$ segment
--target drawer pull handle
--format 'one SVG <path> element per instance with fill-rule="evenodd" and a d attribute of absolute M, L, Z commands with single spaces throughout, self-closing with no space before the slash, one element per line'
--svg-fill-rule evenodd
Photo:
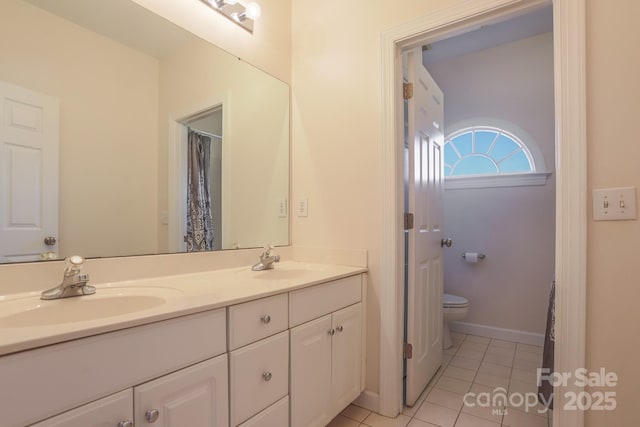
<path fill-rule="evenodd" d="M 342 325 L 338 325 L 336 328 L 337 332 L 342 332 L 344 328 L 343 327 Z"/>
<path fill-rule="evenodd" d="M 133 427 L 133 422 L 130 420 L 126 420 L 124 421 L 120 421 L 117 426 L 118 427 Z"/>
<path fill-rule="evenodd" d="M 262 375 L 265 381 L 270 381 L 272 377 L 272 373 L 270 372 L 264 372 Z"/>
<path fill-rule="evenodd" d="M 153 423 L 158 420 L 158 419 L 160 415 L 159 411 L 156 409 L 151 409 L 146 411 L 145 416 L 146 421 L 150 423 Z"/>
<path fill-rule="evenodd" d="M 329 329 L 328 332 L 328 334 L 332 336 L 335 334 L 335 329 L 331 328 L 333 329 Z"/>
<path fill-rule="evenodd" d="M 261 321 L 265 324 L 266 324 L 270 323 L 271 319 L 270 315 L 266 314 L 261 317 Z"/>

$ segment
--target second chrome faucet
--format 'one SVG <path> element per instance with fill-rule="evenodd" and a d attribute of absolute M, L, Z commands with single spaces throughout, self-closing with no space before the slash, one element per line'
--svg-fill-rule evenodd
<path fill-rule="evenodd" d="M 275 268 L 274 267 L 273 264 L 280 261 L 280 256 L 273 253 L 274 247 L 271 245 L 266 245 L 261 253 L 259 262 L 255 264 L 251 267 L 251 270 L 256 271 L 261 271 Z"/>

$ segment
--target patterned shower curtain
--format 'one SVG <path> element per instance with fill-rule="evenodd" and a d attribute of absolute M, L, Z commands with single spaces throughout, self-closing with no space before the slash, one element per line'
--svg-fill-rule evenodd
<path fill-rule="evenodd" d="M 210 166 L 211 138 L 196 131 L 189 129 L 188 134 L 188 181 L 187 204 L 187 233 L 185 237 L 188 252 L 212 250 L 214 241 L 210 191 Z"/>

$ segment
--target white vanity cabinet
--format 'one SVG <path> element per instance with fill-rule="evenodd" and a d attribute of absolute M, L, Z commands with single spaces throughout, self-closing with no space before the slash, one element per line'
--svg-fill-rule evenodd
<path fill-rule="evenodd" d="M 290 402 L 291 406 L 291 427 L 323 427 L 359 395 L 363 389 L 362 358 L 363 352 L 361 275 L 335 281 L 292 292 L 290 302 L 291 323 L 295 325 L 291 330 L 291 344 L 290 348 L 291 368 Z"/>
<path fill-rule="evenodd" d="M 5 427 L 294 427 L 323 427 L 364 390 L 364 308 L 366 281 L 361 271 L 350 276 L 283 286 L 261 298 L 246 296 L 235 298 L 236 304 L 218 304 L 212 309 L 113 331 L 97 331 L 96 334 L 10 354 L 0 357 L 0 378 L 7 387 L 0 387 L 0 426 Z"/>
<path fill-rule="evenodd" d="M 225 354 L 135 387 L 95 401 L 33 425 L 32 427 L 130 427 L 137 426 L 180 427 L 228 427 L 227 390 L 227 355 Z"/>

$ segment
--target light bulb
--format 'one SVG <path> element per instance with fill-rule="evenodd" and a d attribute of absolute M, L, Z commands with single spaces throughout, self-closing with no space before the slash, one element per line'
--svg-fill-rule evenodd
<path fill-rule="evenodd" d="M 247 17 L 254 20 L 258 19 L 261 15 L 261 8 L 258 3 L 253 2 L 249 3 L 246 7 L 246 12 L 245 12 Z"/>

